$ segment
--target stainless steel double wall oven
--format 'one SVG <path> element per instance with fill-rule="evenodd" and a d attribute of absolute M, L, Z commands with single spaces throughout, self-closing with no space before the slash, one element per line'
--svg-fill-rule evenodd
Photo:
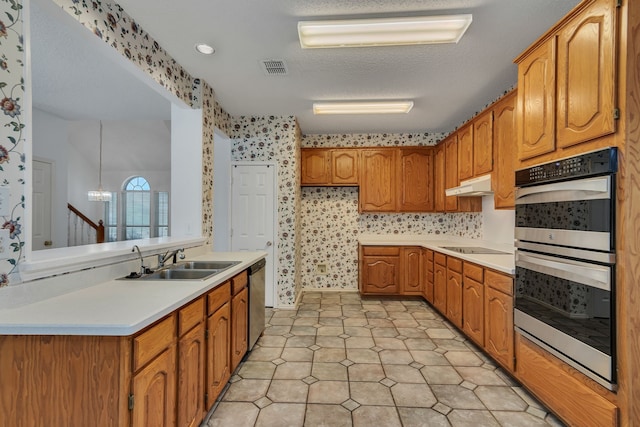
<path fill-rule="evenodd" d="M 615 321 L 615 183 L 617 167 L 617 149 L 610 148 L 516 171 L 516 289 L 514 321 L 519 332 L 612 391 L 616 388 Z"/>

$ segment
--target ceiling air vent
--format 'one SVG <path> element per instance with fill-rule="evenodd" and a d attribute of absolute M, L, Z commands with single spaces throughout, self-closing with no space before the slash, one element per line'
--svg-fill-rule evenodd
<path fill-rule="evenodd" d="M 287 67 L 284 60 L 262 60 L 261 63 L 263 69 L 266 75 L 287 75 L 288 73 Z"/>

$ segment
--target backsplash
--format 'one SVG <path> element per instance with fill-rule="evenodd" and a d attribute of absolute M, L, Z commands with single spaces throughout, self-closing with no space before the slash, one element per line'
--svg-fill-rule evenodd
<path fill-rule="evenodd" d="M 482 213 L 372 214 L 359 214 L 358 209 L 358 187 L 304 187 L 302 191 L 301 206 L 301 222 L 302 288 L 344 289 L 358 289 L 358 238 L 360 234 L 409 234 L 444 235 L 473 238 L 482 238 Z M 421 134 L 376 134 L 304 135 L 302 141 L 303 147 L 374 147 L 397 146 L 425 146 L 434 145 L 445 136 L 440 133 L 423 133 Z M 317 263 L 327 264 L 327 274 L 320 275 L 315 273 Z"/>

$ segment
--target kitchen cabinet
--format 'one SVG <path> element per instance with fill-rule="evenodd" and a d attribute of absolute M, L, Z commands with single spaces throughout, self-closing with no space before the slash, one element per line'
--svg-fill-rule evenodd
<path fill-rule="evenodd" d="M 442 313 L 446 313 L 447 299 L 447 277 L 446 256 L 436 252 L 434 255 L 434 294 L 433 303 L 434 307 Z"/>
<path fill-rule="evenodd" d="M 515 168 L 516 146 L 516 106 L 517 92 L 513 91 L 501 100 L 494 106 L 493 111 L 494 118 L 493 133 L 495 153 L 495 166 L 493 174 L 494 205 L 496 209 L 514 209 L 515 205 Z"/>
<path fill-rule="evenodd" d="M 494 142 L 493 137 L 493 119 L 494 121 L 493 111 L 489 109 L 474 119 L 473 124 L 473 177 L 481 176 L 490 173 L 493 169 L 493 146 Z"/>
<path fill-rule="evenodd" d="M 423 262 L 425 275 L 424 278 L 424 282 L 423 293 L 424 297 L 429 303 L 433 304 L 434 294 L 434 251 L 430 249 L 423 249 Z"/>
<path fill-rule="evenodd" d="M 447 271 L 446 294 L 446 308 L 445 315 L 453 324 L 459 328 L 462 328 L 462 299 L 463 295 L 462 278 L 462 261 L 454 257 L 447 257 Z"/>
<path fill-rule="evenodd" d="M 333 148 L 329 149 L 319 148 L 309 148 L 301 150 L 301 186 L 353 186 L 358 185 L 358 175 L 359 157 L 357 149 L 343 149 Z"/>
<path fill-rule="evenodd" d="M 178 311 L 178 377 L 177 426 L 186 427 L 195 427 L 199 426 L 206 413 L 205 408 L 205 371 L 206 367 L 205 356 L 206 351 L 204 314 L 205 302 L 204 296 Z"/>
<path fill-rule="evenodd" d="M 484 347 L 484 282 L 484 269 L 474 264 L 464 261 L 463 266 L 463 308 L 462 312 L 463 322 L 463 331 L 479 346 Z"/>
<path fill-rule="evenodd" d="M 397 189 L 396 174 L 396 170 L 397 162 L 396 157 L 397 151 L 394 149 L 378 149 L 376 150 L 363 150 L 361 153 L 361 172 L 359 202 L 359 207 L 361 212 L 392 212 L 396 211 L 396 193 Z"/>
<path fill-rule="evenodd" d="M 460 181 L 472 178 L 474 174 L 473 164 L 474 150 L 474 123 L 469 123 L 460 129 L 457 133 L 457 157 L 458 181 Z M 447 188 L 450 188 L 458 184 L 452 185 L 448 181 Z"/>
<path fill-rule="evenodd" d="M 207 295 L 207 338 L 206 343 L 207 347 L 206 374 L 206 406 L 211 407 L 215 402 L 230 378 L 231 372 L 231 311 L 230 307 L 231 301 L 231 282 L 227 281 L 217 287 Z"/>
<path fill-rule="evenodd" d="M 458 175 L 458 136 L 455 134 L 445 140 L 445 159 L 446 163 L 445 170 L 445 188 L 452 188 L 458 186 L 459 182 Z M 454 212 L 458 211 L 458 197 L 454 196 L 445 196 L 445 210 L 448 212 Z"/>
<path fill-rule="evenodd" d="M 176 373 L 175 368 L 176 358 L 175 347 L 171 346 L 154 359 L 138 373 L 133 376 L 132 383 L 132 395 L 133 402 L 131 412 L 133 427 L 158 426 L 169 426 L 176 425 L 175 413 L 176 403 Z"/>
<path fill-rule="evenodd" d="M 420 247 L 403 247 L 401 253 L 401 264 L 402 268 L 401 287 L 401 295 L 414 295 L 421 296 L 423 293 L 423 277 L 422 273 L 424 268 L 422 264 L 422 251 Z"/>
<path fill-rule="evenodd" d="M 511 372 L 514 370 L 514 335 L 513 312 L 513 279 L 509 276 L 503 275 L 490 270 L 485 270 L 485 349 L 489 354 Z"/>
<path fill-rule="evenodd" d="M 434 207 L 436 212 L 446 212 L 445 195 L 446 185 L 445 181 L 446 159 L 446 148 L 444 143 L 440 143 L 435 147 L 434 154 Z"/>
<path fill-rule="evenodd" d="M 231 367 L 230 372 L 234 371 L 248 350 L 248 315 L 249 311 L 248 307 L 248 276 L 246 271 L 235 276 L 231 280 L 231 285 L 233 297 L 231 303 Z"/>
<path fill-rule="evenodd" d="M 422 148 L 403 148 L 398 150 L 398 163 L 399 163 L 397 180 L 399 198 L 397 208 L 398 212 L 430 212 L 434 210 L 434 185 L 433 181 L 434 173 L 434 164 L 432 148 Z"/>
<path fill-rule="evenodd" d="M 360 246 L 360 291 L 362 295 L 371 294 L 398 294 L 400 291 L 400 270 L 401 266 L 400 259 L 400 247 L 392 246 Z"/>
<path fill-rule="evenodd" d="M 616 2 L 612 0 L 597 0 L 584 3 L 578 12 L 570 14 L 552 31 L 517 58 L 518 71 L 518 158 L 521 162 L 549 153 L 555 153 L 533 162 L 545 161 L 565 157 L 570 154 L 560 149 L 584 143 L 615 132 L 616 101 L 616 75 L 615 58 L 616 36 Z M 597 145 L 585 144 L 582 151 L 593 149 Z"/>

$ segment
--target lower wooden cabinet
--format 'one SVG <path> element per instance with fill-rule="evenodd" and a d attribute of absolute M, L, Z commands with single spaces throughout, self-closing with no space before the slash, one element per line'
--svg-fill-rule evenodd
<path fill-rule="evenodd" d="M 179 311 L 178 371 L 177 426 L 184 427 L 198 427 L 206 413 L 204 397 L 205 391 L 205 370 L 206 366 L 205 359 L 206 350 L 205 335 L 205 324 L 203 320 L 204 310 L 204 298 L 200 298 Z"/>
<path fill-rule="evenodd" d="M 401 256 L 402 275 L 401 280 L 401 295 L 412 295 L 421 296 L 423 293 L 423 273 L 422 251 L 420 247 L 406 247 L 402 249 Z"/>
<path fill-rule="evenodd" d="M 360 246 L 360 280 L 359 289 L 362 294 L 398 294 L 400 290 L 400 247 L 393 246 L 389 247 L 383 246 Z"/>
<path fill-rule="evenodd" d="M 230 337 L 231 327 L 231 319 L 230 302 L 227 300 L 224 304 L 213 313 L 207 320 L 207 358 L 206 381 L 206 403 L 207 407 L 211 407 L 219 396 L 230 377 L 231 373 L 231 348 Z"/>
<path fill-rule="evenodd" d="M 485 277 L 485 350 L 506 368 L 513 372 L 514 368 L 514 335 L 513 312 L 513 298 L 512 293 L 513 281 L 510 277 L 487 271 Z M 502 292 L 507 288 L 509 288 L 509 292 Z"/>
<path fill-rule="evenodd" d="M 447 295 L 447 279 L 446 256 L 439 253 L 435 253 L 434 258 L 434 292 L 433 303 L 434 307 L 442 313 L 446 313 Z"/>
<path fill-rule="evenodd" d="M 132 383 L 132 426 L 169 426 L 176 425 L 176 363 L 176 355 L 175 346 L 170 346 L 141 370 L 133 376 Z"/>
<path fill-rule="evenodd" d="M 459 328 L 462 328 L 462 295 L 463 291 L 462 284 L 462 261 L 453 257 L 447 257 L 447 276 L 446 316 L 453 324 Z"/>
<path fill-rule="evenodd" d="M 248 348 L 248 288 L 244 287 L 232 298 L 231 311 L 231 372 L 234 371 L 246 353 Z"/>
<path fill-rule="evenodd" d="M 484 270 L 482 267 L 469 263 L 465 261 L 463 268 L 463 308 L 462 312 L 463 320 L 463 330 L 477 345 L 484 346 L 484 320 L 485 316 L 484 305 L 484 282 L 483 284 Z"/>
<path fill-rule="evenodd" d="M 424 298 L 429 302 L 433 304 L 434 294 L 434 251 L 429 249 L 423 249 L 424 280 L 423 293 Z"/>

